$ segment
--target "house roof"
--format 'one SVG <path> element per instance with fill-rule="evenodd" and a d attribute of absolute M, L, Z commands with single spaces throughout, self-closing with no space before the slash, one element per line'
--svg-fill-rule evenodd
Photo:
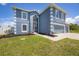
<path fill-rule="evenodd" d="M 13 10 L 19 10 L 27 12 L 37 12 L 38 14 L 40 13 L 36 10 L 26 10 L 21 8 L 13 7 L 12 6 Z"/>
<path fill-rule="evenodd" d="M 64 13 L 66 13 L 66 11 L 55 4 L 54 3 L 50 3 L 49 6 L 49 7 L 53 7 L 63 12 Z"/>
<path fill-rule="evenodd" d="M 14 7 L 16 6 L 12 7 L 14 11 L 15 10 L 18 9 L 16 10 L 21 10 L 27 12 L 31 12 L 35 11 L 39 13 L 40 14 L 41 14 L 46 10 L 51 7 L 53 7 L 61 11 L 66 14 L 67 14 L 66 11 L 61 8 L 54 3 L 49 3 L 49 5 L 40 12 L 39 12 L 35 10 L 27 10 L 20 8 Z"/>
<path fill-rule="evenodd" d="M 35 10 L 27 10 L 20 8 L 18 8 L 14 6 L 14 7 L 11 8 L 14 10 L 19 10 L 27 12 L 31 12 Z"/>
<path fill-rule="evenodd" d="M 49 4 L 45 9 L 40 12 L 41 15 L 45 10 L 46 10 L 51 7 L 53 7 L 61 11 L 66 14 L 67 14 L 67 12 L 58 6 L 54 3 L 49 3 Z"/>

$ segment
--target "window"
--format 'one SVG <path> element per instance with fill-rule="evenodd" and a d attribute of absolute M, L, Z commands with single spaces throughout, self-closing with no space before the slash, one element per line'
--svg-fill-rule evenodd
<path fill-rule="evenodd" d="M 56 15 L 57 19 L 59 16 L 59 12 L 60 11 L 56 10 Z"/>
<path fill-rule="evenodd" d="M 25 20 L 27 20 L 27 17 L 28 13 L 23 11 L 22 14 L 22 18 Z"/>
<path fill-rule="evenodd" d="M 65 15 L 66 14 L 62 13 L 62 19 L 65 19 Z"/>
<path fill-rule="evenodd" d="M 21 11 L 20 10 L 16 10 L 16 16 L 17 18 L 21 18 Z"/>
<path fill-rule="evenodd" d="M 61 18 L 61 11 L 59 11 L 59 18 Z"/>
<path fill-rule="evenodd" d="M 22 24 L 22 32 L 27 32 L 27 24 Z"/>
<path fill-rule="evenodd" d="M 53 15 L 55 18 L 55 8 L 53 8 Z"/>
<path fill-rule="evenodd" d="M 64 15 L 64 20 L 65 18 L 65 13 Z"/>
<path fill-rule="evenodd" d="M 26 14 L 27 13 L 23 12 L 23 18 L 26 19 Z"/>

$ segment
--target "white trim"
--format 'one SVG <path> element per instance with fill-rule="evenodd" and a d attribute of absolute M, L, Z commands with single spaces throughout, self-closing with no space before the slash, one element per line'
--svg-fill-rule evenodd
<path fill-rule="evenodd" d="M 53 15 L 50 14 L 50 17 L 53 18 Z"/>
<path fill-rule="evenodd" d="M 66 26 L 64 24 L 64 33 L 66 33 Z"/>
<path fill-rule="evenodd" d="M 14 10 L 14 34 L 16 34 L 16 10 Z"/>
<path fill-rule="evenodd" d="M 37 16 L 38 18 L 38 34 L 39 32 L 39 16 Z"/>
<path fill-rule="evenodd" d="M 29 23 L 30 27 L 30 32 L 33 32 L 33 15 L 31 15 L 30 18 L 30 25 Z"/>
<path fill-rule="evenodd" d="M 53 24 L 53 25 L 57 25 L 64 26 L 66 24 L 62 24 L 51 22 L 50 21 L 50 25 Z"/>
<path fill-rule="evenodd" d="M 54 31 L 54 25 L 50 25 L 50 32 L 52 28 L 53 33 Z"/>
<path fill-rule="evenodd" d="M 68 25 L 67 24 L 68 28 L 68 32 L 70 32 L 70 26 Z"/>
<path fill-rule="evenodd" d="M 36 15 L 36 17 L 38 18 L 37 22 L 38 21 L 37 25 L 38 23 L 38 26 L 37 30 L 38 30 L 37 32 L 39 32 L 39 20 L 39 16 L 40 15 L 35 14 L 33 15 L 31 16 L 31 20 L 32 18 L 31 22 L 35 21 L 33 19 L 33 17 Z M 34 25 L 32 22 L 32 27 Z M 33 31 L 35 31 L 34 28 Z"/>
<path fill-rule="evenodd" d="M 39 32 L 39 16 L 36 14 L 35 14 L 38 19 L 37 18 L 38 24 L 37 22 L 38 25 L 37 31 L 38 30 L 37 32 Z"/>
<path fill-rule="evenodd" d="M 16 17 L 14 17 L 14 22 L 16 22 Z"/>
<path fill-rule="evenodd" d="M 21 24 L 21 32 L 28 32 L 28 25 L 26 24 Z M 26 25 L 27 29 L 26 27 L 26 31 L 23 31 L 23 25 Z"/>
<path fill-rule="evenodd" d="M 16 25 L 15 23 L 14 30 L 14 34 L 16 34 Z"/>
<path fill-rule="evenodd" d="M 50 21 L 51 22 L 55 19 L 51 18 Z"/>

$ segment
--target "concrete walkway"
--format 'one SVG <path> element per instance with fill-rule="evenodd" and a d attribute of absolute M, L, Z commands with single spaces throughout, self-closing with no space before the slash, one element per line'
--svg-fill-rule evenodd
<path fill-rule="evenodd" d="M 75 33 L 66 33 L 54 34 L 56 37 L 48 36 L 49 35 L 44 35 L 36 33 L 34 34 L 47 38 L 51 40 L 56 41 L 66 38 L 69 38 L 79 40 L 79 34 Z"/>

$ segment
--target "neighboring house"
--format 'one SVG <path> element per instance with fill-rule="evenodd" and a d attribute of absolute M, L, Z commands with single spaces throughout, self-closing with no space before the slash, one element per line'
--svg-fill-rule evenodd
<path fill-rule="evenodd" d="M 13 30 L 14 28 L 8 25 L 1 25 L 0 28 L 0 35 L 4 35 L 13 33 L 14 31 Z"/>
<path fill-rule="evenodd" d="M 38 11 L 32 10 L 26 10 L 14 7 L 13 8 L 15 14 L 14 17 L 15 25 L 14 30 L 14 34 L 27 34 L 36 32 L 45 34 L 52 35 L 54 33 L 64 33 L 69 31 L 69 27 L 65 22 L 66 12 L 62 9 L 56 5 L 54 4 L 49 4 L 49 6 L 40 13 L 36 12 Z"/>

